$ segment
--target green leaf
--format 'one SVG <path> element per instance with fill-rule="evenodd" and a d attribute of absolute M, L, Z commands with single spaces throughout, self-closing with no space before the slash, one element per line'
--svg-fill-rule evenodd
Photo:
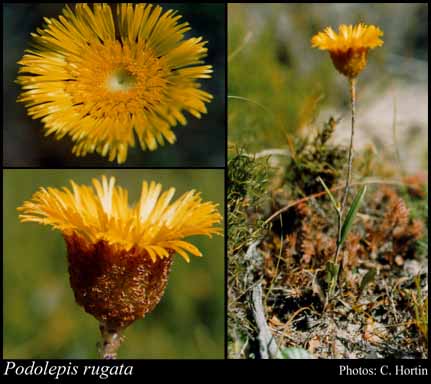
<path fill-rule="evenodd" d="M 344 242 L 350 230 L 358 210 L 363 200 L 367 187 L 363 186 L 359 192 L 356 195 L 343 223 L 341 232 L 341 236 L 339 244 L 340 247 Z"/>
<path fill-rule="evenodd" d="M 333 295 L 337 284 L 340 265 L 332 262 L 328 262 L 326 265 L 326 282 L 328 286 L 327 293 L 330 297 Z"/>
<path fill-rule="evenodd" d="M 302 348 L 291 347 L 289 348 L 284 348 L 281 352 L 282 358 L 287 359 L 313 359 L 313 356 L 306 350 Z"/>
<path fill-rule="evenodd" d="M 318 175 L 318 179 L 323 186 L 326 192 L 330 198 L 331 201 L 335 210 L 339 211 L 339 206 L 336 201 L 334 197 L 329 189 L 326 185 L 322 178 L 319 176 Z"/>
<path fill-rule="evenodd" d="M 337 279 L 339 271 L 339 265 L 331 262 L 328 262 L 326 265 L 326 282 L 329 286 L 334 279 Z"/>
<path fill-rule="evenodd" d="M 360 286 L 360 293 L 361 291 L 361 294 L 368 284 L 374 281 L 376 273 L 376 269 L 374 268 L 372 268 L 366 273 L 362 279 Z"/>

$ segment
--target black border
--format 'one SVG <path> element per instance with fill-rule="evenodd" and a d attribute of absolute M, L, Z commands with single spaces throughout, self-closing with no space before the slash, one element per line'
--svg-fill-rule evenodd
<path fill-rule="evenodd" d="M 175 368 L 175 371 L 170 371 L 175 375 L 175 379 L 184 378 L 188 380 L 203 380 L 223 378 L 227 381 L 233 380 L 262 379 L 266 380 L 271 379 L 275 376 L 287 382 L 295 381 L 295 375 L 302 380 L 315 378 L 324 379 L 338 376 L 349 378 L 354 376 L 367 377 L 388 377 L 392 379 L 396 377 L 404 380 L 408 377 L 414 377 L 415 382 L 422 377 L 428 375 L 431 367 L 429 359 L 415 360 L 386 360 L 378 359 L 356 360 L 273 360 L 220 360 L 72 360 L 61 359 L 57 360 L 34 359 L 30 360 L 8 360 L 1 360 L 1 372 L 3 377 L 9 362 L 13 362 L 18 366 L 22 366 L 21 370 L 33 366 L 49 367 L 70 366 L 78 366 L 78 372 L 74 375 L 62 376 L 60 380 L 55 380 L 55 376 L 43 375 L 44 379 L 49 377 L 54 382 L 67 382 L 83 376 L 83 371 L 87 365 L 97 367 L 118 367 L 113 369 L 118 369 L 123 365 L 123 372 L 126 366 L 132 366 L 133 373 L 130 377 L 118 375 L 110 376 L 109 381 L 123 380 L 141 378 L 145 379 L 166 377 L 166 368 Z M 416 370 L 417 374 L 400 374 L 407 369 Z M 4 378 L 10 379 L 23 376 L 11 373 Z M 86 375 L 91 381 L 99 377 Z M 220 366 L 230 371 L 219 370 Z M 201 369 L 208 369 L 207 371 L 199 371 Z M 344 368 L 344 374 L 339 372 Z M 36 376 L 29 375 L 29 379 Z M 205 373 L 199 376 L 200 372 Z M 424 374 L 425 369 L 428 373 Z"/>

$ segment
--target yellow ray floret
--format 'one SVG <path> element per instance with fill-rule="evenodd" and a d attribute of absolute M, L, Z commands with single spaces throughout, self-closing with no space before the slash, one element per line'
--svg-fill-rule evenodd
<path fill-rule="evenodd" d="M 383 45 L 383 41 L 379 37 L 383 35 L 383 32 L 377 27 L 372 25 L 368 26 L 362 23 L 354 26 L 352 25 L 340 25 L 339 28 L 338 34 L 330 27 L 325 28 L 323 32 L 320 32 L 311 38 L 312 46 L 324 50 L 337 51 L 344 52 L 350 49 L 371 48 L 375 48 Z"/>
<path fill-rule="evenodd" d="M 104 175 L 101 180 L 93 179 L 93 187 L 77 184 L 71 181 L 72 189 L 42 188 L 19 208 L 21 221 L 27 221 L 50 225 L 59 230 L 66 236 L 77 235 L 92 245 L 102 240 L 126 250 L 136 247 L 149 255 L 154 262 L 158 258 L 168 257 L 172 253 L 176 252 L 189 262 L 188 253 L 201 257 L 201 252 L 192 244 L 184 240 L 187 236 L 220 234 L 222 229 L 213 226 L 223 219 L 217 210 L 217 205 L 211 202 L 202 202 L 200 195 L 193 190 L 184 194 L 171 204 L 175 189 L 171 188 L 162 193 L 162 186 L 154 182 L 143 182 L 140 200 L 133 206 L 129 206 L 127 190 L 115 185 L 115 177 L 107 179 Z"/>
<path fill-rule="evenodd" d="M 325 28 L 323 32 L 317 33 L 311 40 L 312 47 L 324 50 L 328 50 L 330 54 L 334 64 L 338 71 L 350 78 L 356 77 L 365 67 L 367 63 L 367 55 L 369 50 L 383 45 L 383 41 L 379 38 L 384 34 L 378 27 L 371 25 L 369 26 L 361 23 L 356 25 L 340 25 L 337 33 L 330 27 Z"/>
<path fill-rule="evenodd" d="M 78 156 L 96 152 L 120 163 L 126 161 L 128 148 L 135 146 L 135 133 L 143 149 L 154 150 L 165 142 L 174 143 L 176 138 L 171 128 L 178 124 L 186 125 L 185 111 L 198 118 L 207 111 L 205 104 L 212 100 L 212 95 L 200 89 L 199 79 L 211 78 L 212 65 L 205 65 L 203 60 L 207 55 L 206 41 L 201 38 L 184 39 L 184 35 L 190 28 L 188 22 L 178 22 L 182 17 L 171 10 L 163 13 L 162 7 L 145 4 L 117 4 L 115 17 L 108 4 L 94 4 L 92 9 L 85 3 L 76 5 L 73 12 L 67 5 L 59 19 L 45 19 L 46 26 L 32 34 L 34 41 L 34 49 L 28 49 L 20 62 L 18 81 L 24 90 L 17 101 L 25 103 L 32 118 L 43 120 L 45 135 L 53 134 L 58 139 L 68 135 L 74 142 L 73 152 Z"/>

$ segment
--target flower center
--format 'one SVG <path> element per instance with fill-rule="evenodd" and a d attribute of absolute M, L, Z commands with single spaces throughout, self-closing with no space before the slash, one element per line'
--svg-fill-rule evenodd
<path fill-rule="evenodd" d="M 141 113 L 145 108 L 149 109 L 160 104 L 164 99 L 169 83 L 170 69 L 164 59 L 156 56 L 152 50 L 148 48 L 142 43 L 134 45 L 122 44 L 117 41 L 109 41 L 104 44 L 95 43 L 88 46 L 77 60 L 71 63 L 69 68 L 72 81 L 68 82 L 65 87 L 67 93 L 71 95 L 76 112 L 83 116 L 90 116 L 95 119 L 108 117 L 112 119 Z"/>
<path fill-rule="evenodd" d="M 107 77 L 106 84 L 108 89 L 114 92 L 121 91 L 126 92 L 135 87 L 136 81 L 136 77 L 126 69 L 120 68 L 122 69 L 115 70 L 111 75 Z"/>

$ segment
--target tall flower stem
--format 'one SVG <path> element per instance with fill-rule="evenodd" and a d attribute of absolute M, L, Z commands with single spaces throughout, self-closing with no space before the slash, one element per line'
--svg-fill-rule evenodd
<path fill-rule="evenodd" d="M 109 328 L 106 324 L 102 323 L 100 325 L 100 329 L 102 336 L 102 343 L 99 347 L 99 351 L 101 359 L 117 359 L 117 353 L 120 346 L 125 337 L 121 335 L 120 330 Z"/>
<path fill-rule="evenodd" d="M 355 122 L 355 115 L 356 93 L 356 78 L 349 78 L 351 105 L 352 118 L 351 116 L 351 132 L 349 149 L 348 160 L 348 166 L 347 173 L 346 182 L 341 202 L 341 205 L 338 211 L 338 227 L 337 244 L 334 262 L 338 264 L 339 254 L 341 250 L 341 239 L 342 221 L 345 208 L 350 189 L 352 168 L 353 150 L 353 146 Z"/>

